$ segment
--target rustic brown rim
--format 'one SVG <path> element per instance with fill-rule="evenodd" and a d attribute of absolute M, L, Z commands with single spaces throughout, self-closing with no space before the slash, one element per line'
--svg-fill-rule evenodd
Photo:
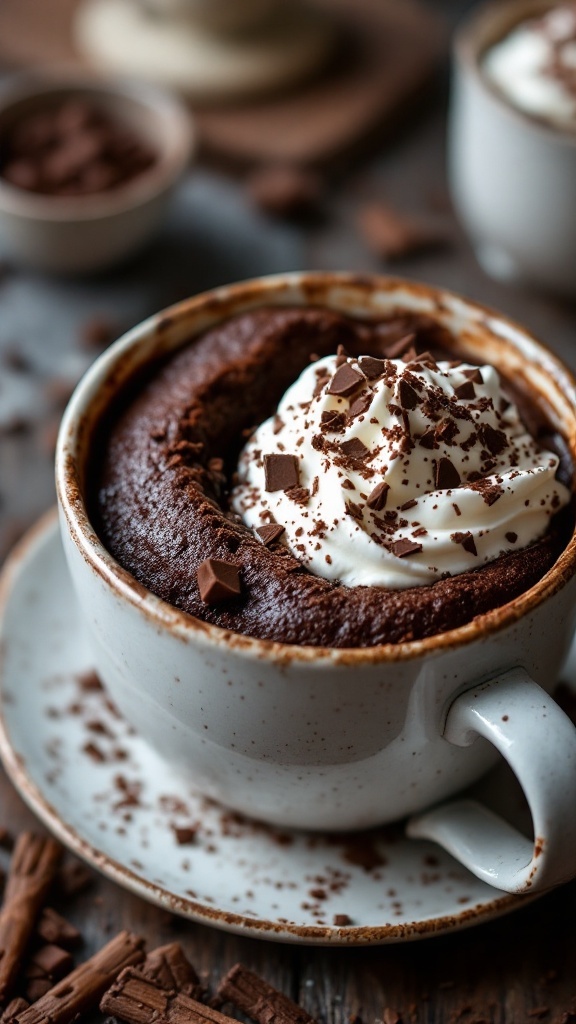
<path fill-rule="evenodd" d="M 457 28 L 454 38 L 453 50 L 457 63 L 465 73 L 471 73 L 482 88 L 498 103 L 499 107 L 512 117 L 558 144 L 572 148 L 576 147 L 576 132 L 565 131 L 518 108 L 505 98 L 487 79 L 481 71 L 480 61 L 486 50 L 526 17 L 536 16 L 557 4 L 556 0 L 490 0 L 472 11 Z"/>
<path fill-rule="evenodd" d="M 291 645 L 245 636 L 204 622 L 177 609 L 151 593 L 122 568 L 102 545 L 90 522 L 82 495 L 82 442 L 87 446 L 86 410 L 95 404 L 105 385 L 114 387 L 123 358 L 135 357 L 145 339 L 162 338 L 162 332 L 177 327 L 184 338 L 192 337 L 183 327 L 193 315 L 210 314 L 206 326 L 223 318 L 234 308 L 250 309 L 303 293 L 299 304 L 328 304 L 326 296 L 336 288 L 362 292 L 366 311 L 369 295 L 375 295 L 378 289 L 388 291 L 407 289 L 413 298 L 432 302 L 439 310 L 446 301 L 461 303 L 482 318 L 494 320 L 510 333 L 518 333 L 537 353 L 540 365 L 545 365 L 548 378 L 562 391 L 571 413 L 570 451 L 576 463 L 576 381 L 570 371 L 549 349 L 522 326 L 497 311 L 449 291 L 400 278 L 330 272 L 305 272 L 258 278 L 206 292 L 170 307 L 133 329 L 106 351 L 93 365 L 76 389 L 63 418 L 56 453 L 56 482 L 58 498 L 72 538 L 87 564 L 121 597 L 159 625 L 188 643 L 193 636 L 196 643 L 208 646 L 226 644 L 237 655 L 282 663 L 305 662 L 319 665 L 354 665 L 408 660 L 419 657 L 436 655 L 503 631 L 563 588 L 576 572 L 576 532 L 550 571 L 534 586 L 512 602 L 484 614 L 464 626 L 421 640 L 362 648 L 329 648 Z M 205 329 L 203 322 L 197 325 L 197 332 Z"/>
<path fill-rule="evenodd" d="M 9 778 L 25 802 L 57 839 L 110 880 L 145 900 L 186 919 L 226 930 L 240 935 L 289 943 L 332 946 L 366 946 L 419 940 L 468 928 L 494 919 L 527 905 L 545 893 L 518 895 L 503 894 L 486 903 L 468 907 L 459 913 L 409 923 L 372 926 L 300 926 L 264 920 L 220 910 L 192 899 L 178 896 L 107 855 L 85 839 L 62 818 L 29 774 L 23 760 L 13 747 L 3 707 L 3 659 L 4 640 L 0 652 L 0 756 Z M 57 540 L 57 510 L 51 509 L 27 532 L 8 557 L 0 575 L 0 624 L 10 599 L 13 584 L 36 547 Z"/>

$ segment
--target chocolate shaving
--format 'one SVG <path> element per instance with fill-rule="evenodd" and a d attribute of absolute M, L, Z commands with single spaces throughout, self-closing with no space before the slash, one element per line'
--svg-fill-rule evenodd
<path fill-rule="evenodd" d="M 285 527 L 276 523 L 270 523 L 256 528 L 255 531 L 261 540 L 264 546 L 268 547 L 282 535 L 285 531 Z"/>
<path fill-rule="evenodd" d="M 352 919 L 346 914 L 340 913 L 342 914 L 334 914 L 333 919 L 333 925 L 337 927 L 344 927 L 352 923 Z"/>
<path fill-rule="evenodd" d="M 359 365 L 361 370 L 369 381 L 375 379 L 384 374 L 386 365 L 385 360 L 380 359 L 370 356 L 362 356 L 359 360 Z"/>
<path fill-rule="evenodd" d="M 198 830 L 196 826 L 183 826 L 185 827 L 172 826 L 172 830 L 174 833 L 175 838 L 178 845 L 192 845 L 196 840 Z"/>
<path fill-rule="evenodd" d="M 328 394 L 340 397 L 349 397 L 358 387 L 364 383 L 366 379 L 363 373 L 346 362 L 339 367 L 331 379 L 327 391 Z"/>
<path fill-rule="evenodd" d="M 352 438 L 348 440 L 340 443 L 340 450 L 348 457 L 354 459 L 365 459 L 370 453 L 370 451 L 359 438 Z"/>
<path fill-rule="evenodd" d="M 280 490 L 286 491 L 292 487 L 297 486 L 299 482 L 299 466 L 297 457 L 289 454 L 275 454 L 264 454 L 265 489 L 269 492 L 274 492 Z"/>
<path fill-rule="evenodd" d="M 466 532 L 456 532 L 450 535 L 453 542 L 462 546 L 464 550 L 475 556 L 478 554 L 473 535 L 468 531 Z"/>
<path fill-rule="evenodd" d="M 390 487 L 388 483 L 382 481 L 375 486 L 368 496 L 366 503 L 369 508 L 378 511 L 382 511 L 385 507 L 387 502 L 388 494 Z"/>
<path fill-rule="evenodd" d="M 314 1024 L 314 1020 L 305 1010 L 264 980 L 241 964 L 237 964 L 223 977 L 216 994 L 224 1001 L 232 1003 L 235 1007 L 258 1024 Z"/>
<path fill-rule="evenodd" d="M 122 931 L 104 947 L 60 981 L 41 998 L 16 1018 L 17 1024 L 68 1024 L 95 1006 L 123 968 L 141 962 L 144 958 L 143 948 L 144 940 L 127 931 Z"/>
<path fill-rule="evenodd" d="M 116 981 L 103 996 L 100 1003 L 100 1010 L 104 1013 L 110 1014 L 130 1024 L 183 1024 L 237 1024 L 219 1011 L 192 998 L 184 992 L 164 989 L 157 981 L 147 977 L 144 971 L 128 967 L 119 974 Z"/>
<path fill-rule="evenodd" d="M 217 559 L 207 558 L 199 565 L 197 571 L 197 579 L 201 600 L 208 604 L 215 604 L 233 599 L 241 593 L 239 567 L 233 563 Z"/>
<path fill-rule="evenodd" d="M 410 499 L 398 507 L 401 511 L 405 511 L 411 509 L 417 505 L 417 499 Z"/>
<path fill-rule="evenodd" d="M 422 544 L 411 540 L 408 538 L 402 538 L 392 543 L 391 548 L 393 554 L 400 558 L 406 557 L 419 552 L 422 551 Z"/>
<path fill-rule="evenodd" d="M 46 839 L 25 831 L 18 838 L 11 861 L 0 916 L 0 1004 L 4 1004 L 11 995 L 21 964 L 23 956 L 34 930 L 40 911 L 55 877 L 62 854 L 62 847 L 52 839 Z"/>
<path fill-rule="evenodd" d="M 438 460 L 436 467 L 436 478 L 435 483 L 437 489 L 450 489 L 459 487 L 461 480 L 459 472 L 449 458 L 443 457 Z"/>

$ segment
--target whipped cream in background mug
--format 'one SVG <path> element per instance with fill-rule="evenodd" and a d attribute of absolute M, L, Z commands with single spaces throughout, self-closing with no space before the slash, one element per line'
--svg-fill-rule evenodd
<path fill-rule="evenodd" d="M 449 138 L 449 176 L 454 205 L 474 247 L 479 262 L 490 275 L 503 280 L 534 283 L 546 291 L 576 297 L 576 3 L 547 0 L 503 0 L 497 3 L 480 3 L 456 33 Z"/>

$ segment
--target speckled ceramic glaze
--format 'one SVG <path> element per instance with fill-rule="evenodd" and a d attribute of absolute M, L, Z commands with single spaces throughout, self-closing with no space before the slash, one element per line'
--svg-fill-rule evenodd
<path fill-rule="evenodd" d="M 171 607 L 138 585 L 102 547 L 87 517 L 83 499 L 86 460 L 92 428 L 120 385 L 155 354 L 168 352 L 225 317 L 262 304 L 321 304 L 355 315 L 389 313 L 400 307 L 433 314 L 458 334 L 469 357 L 498 363 L 542 394 L 576 457 L 576 414 L 571 376 L 545 348 L 507 319 L 446 292 L 393 279 L 311 274 L 257 280 L 198 296 L 151 319 L 128 334 L 103 355 L 80 384 L 65 414 L 57 451 L 57 483 L 65 554 L 91 637 L 96 668 L 123 714 L 158 751 L 192 780 L 198 789 L 224 804 L 278 825 L 330 830 L 363 828 L 418 813 L 463 788 L 494 763 L 499 748 L 522 780 L 533 815 L 535 838 L 529 841 L 474 804 L 449 804 L 410 821 L 410 833 L 434 837 L 479 876 L 510 892 L 549 886 L 572 876 L 576 863 L 576 731 L 546 692 L 553 688 L 573 633 L 576 543 L 574 538 L 546 578 L 515 601 L 460 628 L 422 641 L 364 649 L 340 650 L 290 646 L 243 637 L 206 624 Z"/>

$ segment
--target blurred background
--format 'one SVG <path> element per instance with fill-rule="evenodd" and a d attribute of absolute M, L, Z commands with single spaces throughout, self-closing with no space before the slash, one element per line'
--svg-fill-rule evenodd
<path fill-rule="evenodd" d="M 94 75 L 113 92 L 107 101 L 110 118 L 122 114 L 124 98 L 113 95 L 117 75 L 172 92 L 190 124 L 190 139 L 177 117 L 170 129 L 172 149 L 182 143 L 169 183 L 170 201 L 130 253 L 76 273 L 86 255 L 86 221 L 63 241 L 35 251 L 37 222 L 50 217 L 42 203 L 82 204 L 83 196 L 54 185 L 53 195 L 40 196 L 27 222 L 26 253 L 14 251 L 22 227 L 7 221 L 16 188 L 0 187 L 0 561 L 24 529 L 53 501 L 53 453 L 61 412 L 78 378 L 103 348 L 146 316 L 194 293 L 234 280 L 295 269 L 336 269 L 393 273 L 453 288 L 515 316 L 573 364 L 573 309 L 567 301 L 489 279 L 480 268 L 452 209 L 446 172 L 446 140 L 450 85 L 450 48 L 456 23 L 477 5 L 467 0 L 324 0 L 313 7 L 257 0 L 49 0 L 1 0 L 0 15 L 0 166 L 13 156 L 7 134 L 6 95 L 22 73 Z M 149 138 L 146 120 L 141 127 L 148 143 L 165 146 L 162 134 Z"/>

